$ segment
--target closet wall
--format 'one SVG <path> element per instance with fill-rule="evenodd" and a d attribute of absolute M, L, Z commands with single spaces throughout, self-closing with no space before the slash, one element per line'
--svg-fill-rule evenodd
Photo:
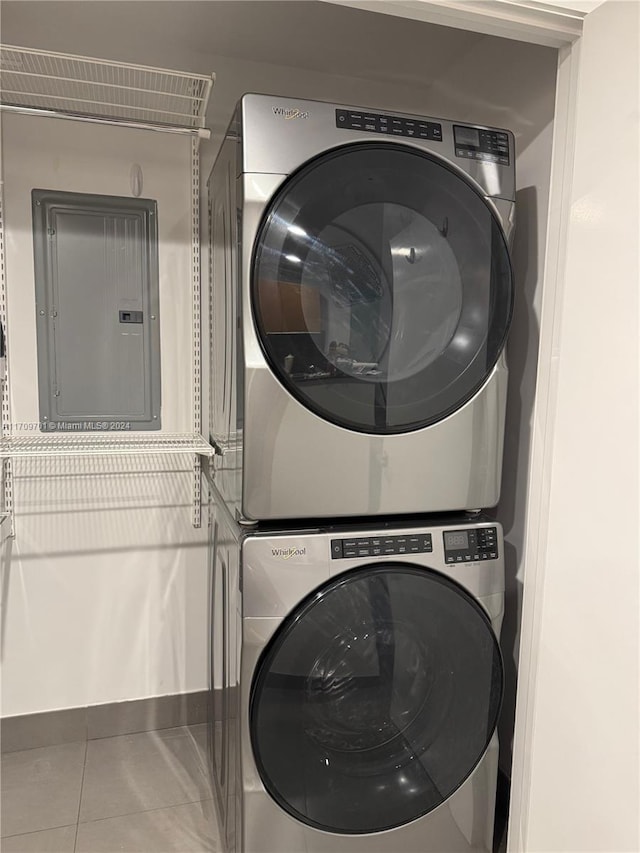
<path fill-rule="evenodd" d="M 203 601 L 206 596 L 206 530 L 191 527 L 191 458 L 187 456 L 18 459 L 13 462 L 16 537 L 4 575 L 2 654 L 2 712 L 5 716 L 203 689 L 206 676 L 206 640 Z M 42 118 L 8 115 L 2 116 L 4 190 L 13 423 L 16 435 L 37 433 L 38 401 L 31 209 L 32 187 L 129 196 L 131 164 L 141 164 L 144 196 L 158 201 L 160 313 L 162 348 L 162 428 L 168 431 L 191 431 L 191 352 L 190 141 L 181 137 Z"/>

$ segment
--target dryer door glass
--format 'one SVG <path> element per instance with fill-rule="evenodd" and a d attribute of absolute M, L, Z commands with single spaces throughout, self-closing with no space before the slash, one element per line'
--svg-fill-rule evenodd
<path fill-rule="evenodd" d="M 329 832 L 351 834 L 378 832 L 411 822 L 445 802 L 468 777 L 484 754 L 495 728 L 502 697 L 503 671 L 498 644 L 485 611 L 464 589 L 436 572 L 399 564 L 367 567 L 342 575 L 308 598 L 283 622 L 259 661 L 251 691 L 250 726 L 254 756 L 264 787 L 283 809 L 304 823 Z"/>
<path fill-rule="evenodd" d="M 469 181 L 434 157 L 404 145 L 364 143 L 337 149 L 305 165 L 283 184 L 267 210 L 256 241 L 253 260 L 252 299 L 258 334 L 271 369 L 295 397 L 326 420 L 359 431 L 384 434 L 404 432 L 430 425 L 456 410 L 480 388 L 495 365 L 505 341 L 512 312 L 513 281 L 507 245 L 495 212 Z"/>

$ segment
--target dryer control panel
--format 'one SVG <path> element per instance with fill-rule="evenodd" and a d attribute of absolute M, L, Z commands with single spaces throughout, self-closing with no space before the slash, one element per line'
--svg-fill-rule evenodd
<path fill-rule="evenodd" d="M 338 559 L 369 556 L 386 556 L 415 553 L 428 553 L 432 551 L 432 536 L 428 533 L 409 533 L 402 535 L 361 537 L 346 539 L 331 539 L 331 553 L 332 559 Z"/>
<path fill-rule="evenodd" d="M 443 532 L 445 559 L 446 563 L 467 562 L 498 559 L 497 530 L 494 526 L 484 528 L 473 528 L 453 530 L 447 530 Z"/>
<path fill-rule="evenodd" d="M 486 161 L 509 166 L 509 147 L 508 134 L 503 131 L 455 125 L 453 126 L 456 156 L 466 158 Z"/>
<path fill-rule="evenodd" d="M 414 118 L 368 112 L 340 109 L 336 109 L 336 127 L 343 129 L 358 130 L 398 136 L 413 137 L 442 142 L 443 136 L 441 123 Z"/>

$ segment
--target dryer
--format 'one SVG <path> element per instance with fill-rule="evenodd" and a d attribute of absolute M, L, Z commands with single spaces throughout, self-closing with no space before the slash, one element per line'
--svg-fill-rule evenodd
<path fill-rule="evenodd" d="M 500 489 L 507 376 L 504 348 L 512 312 L 513 284 L 509 247 L 514 221 L 514 137 L 508 130 L 317 102 L 248 94 L 240 103 L 208 182 L 211 261 L 211 439 L 218 448 L 217 484 L 238 517 L 253 520 L 404 514 L 485 508 L 497 504 Z"/>
<path fill-rule="evenodd" d="M 212 527 L 214 611 L 211 743 L 215 793 L 223 850 L 227 853 L 451 853 L 457 851 L 491 851 L 498 761 L 496 726 L 502 696 L 503 668 L 498 641 L 503 612 L 504 574 L 502 533 L 499 524 L 458 519 L 327 527 L 304 530 L 271 529 L 250 531 L 234 522 L 220 500 Z"/>

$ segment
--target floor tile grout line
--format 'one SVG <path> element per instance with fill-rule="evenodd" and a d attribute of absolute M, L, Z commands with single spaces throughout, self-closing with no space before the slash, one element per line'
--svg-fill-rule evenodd
<path fill-rule="evenodd" d="M 20 752 L 25 752 L 38 749 L 48 749 L 52 747 L 61 747 L 76 743 L 87 743 L 95 741 L 103 741 L 115 738 L 147 734 L 159 734 L 167 732 L 173 729 L 189 729 L 193 726 L 205 726 L 207 722 L 201 723 L 186 724 L 178 726 L 171 726 L 160 729 L 146 729 L 122 732 L 96 737 L 77 738 L 70 740 L 64 740 L 58 743 L 48 743 L 35 746 L 23 746 L 16 749 L 0 749 L 0 758 Z M 185 731 L 180 735 L 191 736 L 192 741 L 194 739 L 193 734 L 189 731 Z"/>
<path fill-rule="evenodd" d="M 85 740 L 85 748 L 81 782 L 76 823 L 76 828 L 73 851 L 76 853 L 81 809 L 83 796 L 84 782 L 87 761 L 88 747 L 89 741 Z"/>
<path fill-rule="evenodd" d="M 140 814 L 147 814 L 151 812 L 167 810 L 168 809 L 177 808 L 182 806 L 213 801 L 213 796 L 206 797 L 174 804 L 170 805 L 160 806 L 149 809 L 143 809 L 138 811 L 125 813 L 98 818 L 87 821 L 79 821 L 77 826 L 108 820 L 112 820 L 125 817 L 131 817 Z"/>
<path fill-rule="evenodd" d="M 74 739 L 76 740 L 65 741 L 58 743 L 45 744 L 37 746 L 22 747 L 18 749 L 14 749 L 0 750 L 0 760 L 3 760 L 5 756 L 15 755 L 16 753 L 23 752 L 28 752 L 38 750 L 51 749 L 59 747 L 63 747 L 78 743 L 86 743 L 87 739 Z"/>
<path fill-rule="evenodd" d="M 71 824 L 65 824 L 57 826 L 42 828 L 44 829 L 28 830 L 27 832 L 13 833 L 10 835 L 4 835 L 0 836 L 0 850 L 3 841 L 4 842 L 10 839 L 43 832 L 48 832 L 60 829 L 64 829 L 76 826 L 78 824 L 73 823 Z"/>

